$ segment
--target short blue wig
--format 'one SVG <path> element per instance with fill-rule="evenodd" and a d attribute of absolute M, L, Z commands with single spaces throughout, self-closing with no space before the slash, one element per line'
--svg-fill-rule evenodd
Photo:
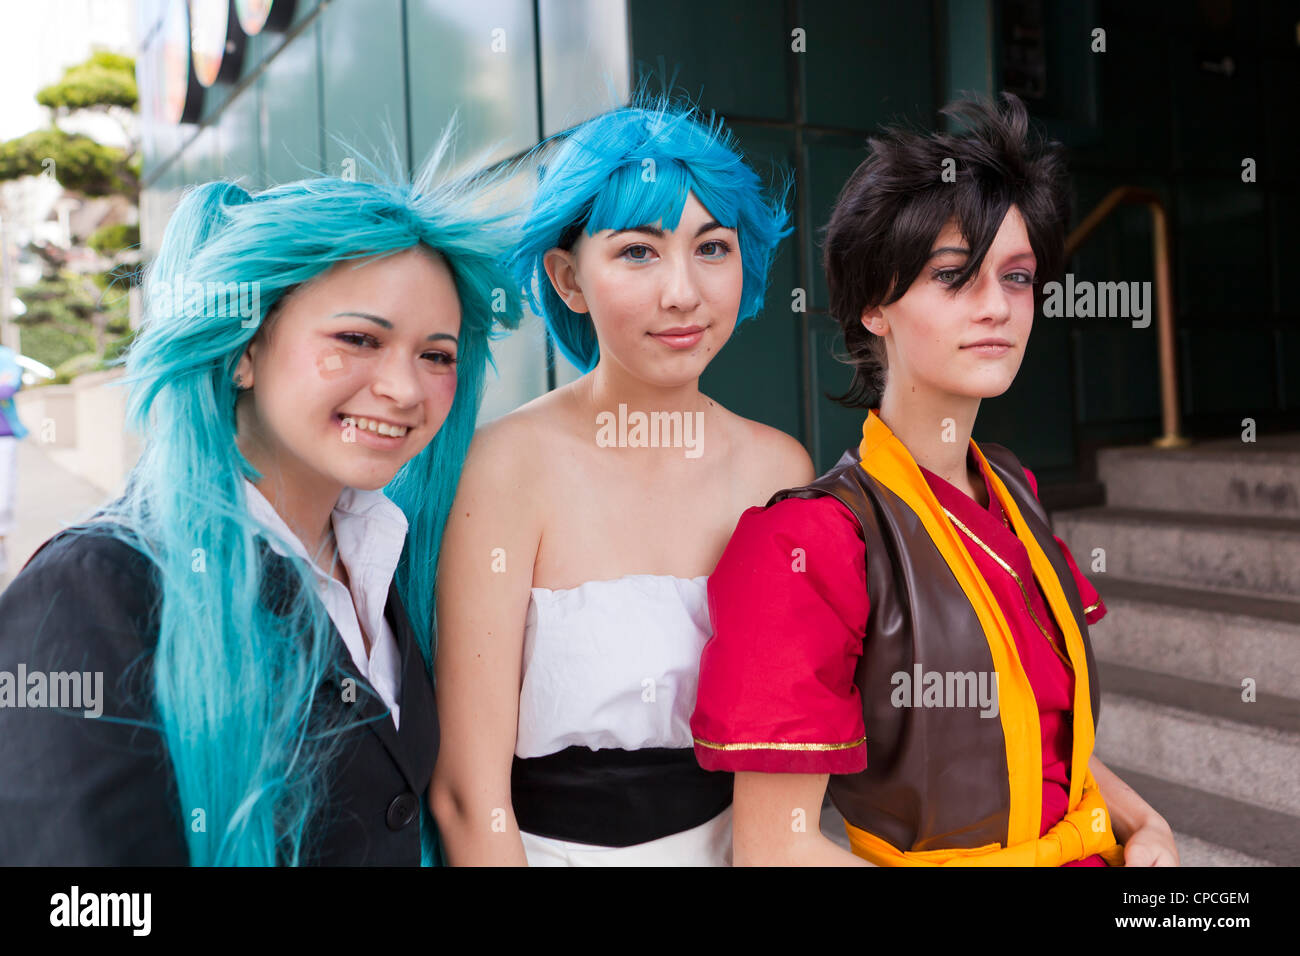
<path fill-rule="evenodd" d="M 564 140 L 541 169 L 534 205 L 523 226 L 521 240 L 509 264 L 532 310 L 543 318 L 561 354 L 584 374 L 594 368 L 599 358 L 598 340 L 588 315 L 572 312 L 553 289 L 542 263 L 547 252 L 556 247 L 567 248 L 579 235 L 659 223 L 664 230 L 675 230 L 689 193 L 694 196 L 722 226 L 737 230 L 744 282 L 737 319 L 738 323 L 756 315 L 763 305 L 770 267 L 780 240 L 790 233 L 785 203 L 791 187 L 789 175 L 781 176 L 772 196 L 766 194 L 758 175 L 747 165 L 732 135 L 714 115 L 705 120 L 694 107 L 660 98 L 606 112 L 559 136 Z"/>

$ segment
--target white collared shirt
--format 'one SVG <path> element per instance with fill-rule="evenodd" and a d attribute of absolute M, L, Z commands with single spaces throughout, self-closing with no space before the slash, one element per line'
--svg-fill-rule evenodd
<path fill-rule="evenodd" d="M 351 590 L 312 561 L 302 543 L 255 485 L 245 478 L 245 489 L 250 515 L 288 542 L 294 553 L 310 564 L 317 580 L 317 592 L 343 640 L 356 667 L 390 709 L 395 727 L 400 727 L 400 661 L 395 636 L 384 615 L 390 587 L 409 526 L 404 513 L 381 492 L 344 488 L 331 514 L 339 559 L 347 570 Z M 368 658 L 359 621 L 363 623 L 373 642 Z M 287 556 L 278 542 L 266 539 L 275 552 Z"/>

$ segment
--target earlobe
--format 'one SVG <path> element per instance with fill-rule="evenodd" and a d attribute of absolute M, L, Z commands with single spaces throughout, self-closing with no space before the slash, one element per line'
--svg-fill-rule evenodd
<path fill-rule="evenodd" d="M 237 364 L 233 379 L 235 385 L 241 391 L 247 390 L 253 386 L 253 367 L 250 353 L 254 345 L 250 343 Z"/>
<path fill-rule="evenodd" d="M 888 334 L 889 328 L 882 311 L 879 307 L 864 309 L 861 315 L 861 322 L 864 328 L 875 335 L 882 336 Z"/>
<path fill-rule="evenodd" d="M 543 264 L 550 282 L 556 293 L 571 311 L 580 314 L 585 314 L 589 311 L 576 274 L 576 263 L 571 252 L 556 248 L 549 251 L 544 257 Z"/>

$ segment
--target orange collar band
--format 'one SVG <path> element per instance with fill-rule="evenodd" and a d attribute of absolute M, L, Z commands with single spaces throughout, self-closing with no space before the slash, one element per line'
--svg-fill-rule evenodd
<path fill-rule="evenodd" d="M 1042 801 L 1042 748 L 1037 703 L 1018 654 L 1013 634 L 987 582 L 905 447 L 872 409 L 866 420 L 859 452 L 862 468 L 907 504 L 918 517 L 962 589 L 981 623 L 998 677 L 999 711 L 1006 751 L 1010 799 L 1007 847 L 900 852 L 884 841 L 849 824 L 849 834 L 856 854 L 885 865 L 1058 865 L 1099 852 L 1123 855 L 1116 845 L 1106 807 L 1087 767 L 1095 740 L 1084 641 L 1060 583 L 1040 544 L 1028 530 L 1017 504 L 972 439 L 971 446 L 1017 536 L 1027 550 L 1035 576 L 1064 637 L 1075 675 L 1073 736 L 1069 812 L 1046 836 L 1039 837 Z"/>

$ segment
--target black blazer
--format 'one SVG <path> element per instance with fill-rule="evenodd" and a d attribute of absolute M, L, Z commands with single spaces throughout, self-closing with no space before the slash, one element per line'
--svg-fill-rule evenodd
<path fill-rule="evenodd" d="M 0 706 L 0 865 L 188 865 L 184 828 L 195 819 L 189 808 L 180 808 L 174 773 L 152 713 L 151 659 L 158 637 L 156 567 L 137 550 L 103 533 L 70 535 L 65 531 L 48 540 L 0 596 L 0 682 L 24 665 L 27 672 L 102 672 L 102 713 L 141 722 L 144 726 L 90 718 L 53 709 Z M 306 864 L 325 865 L 420 865 L 420 802 L 426 800 L 439 742 L 434 690 L 395 586 L 391 584 L 385 614 L 395 636 L 400 657 L 401 732 L 357 671 L 337 630 L 337 675 L 321 686 L 316 705 L 343 707 L 342 681 L 351 676 L 356 686 L 353 720 L 380 717 L 342 732 L 337 755 L 327 764 L 323 798 L 305 837 Z M 289 563 L 258 538 L 268 562 L 267 578 L 287 573 Z"/>

